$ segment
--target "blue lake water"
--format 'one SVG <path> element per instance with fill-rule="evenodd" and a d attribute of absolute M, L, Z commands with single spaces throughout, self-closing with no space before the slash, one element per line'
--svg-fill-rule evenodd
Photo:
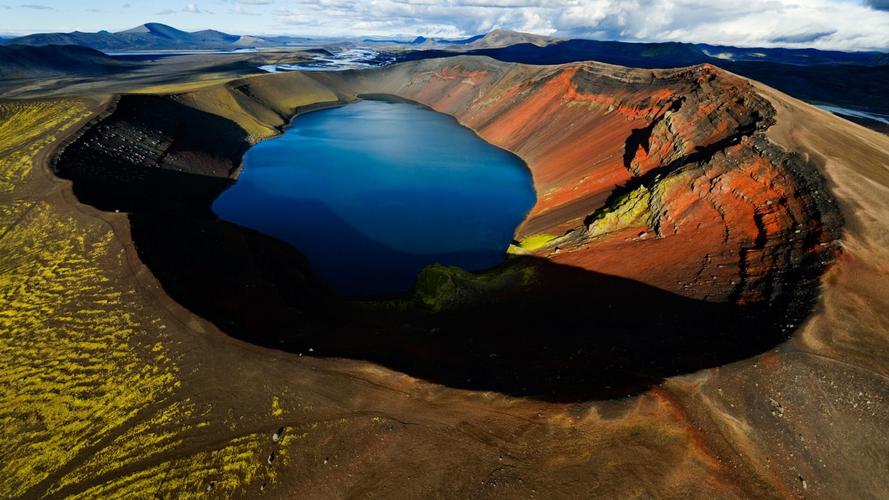
<path fill-rule="evenodd" d="M 395 293 L 410 290 L 420 269 L 434 262 L 478 271 L 501 263 L 516 228 L 536 200 L 529 172 L 519 158 L 482 140 L 451 117 L 414 104 L 364 100 L 343 107 L 312 112 L 296 118 L 283 135 L 259 143 L 245 154 L 243 171 L 235 184 L 217 198 L 212 208 L 222 218 L 288 242 L 308 258 L 316 272 L 341 294 L 353 296 Z"/>

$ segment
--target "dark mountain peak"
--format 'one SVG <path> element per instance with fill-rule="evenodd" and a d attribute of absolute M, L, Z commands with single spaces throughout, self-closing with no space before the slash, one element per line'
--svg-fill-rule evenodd
<path fill-rule="evenodd" d="M 487 34 L 481 34 L 477 35 L 462 39 L 442 39 L 436 41 L 446 44 L 463 45 L 471 43 L 478 40 L 482 39 Z"/>
<path fill-rule="evenodd" d="M 147 23 L 123 31 L 115 32 L 118 34 L 125 34 L 125 33 L 129 34 L 148 33 L 151 31 L 149 25 L 158 23 Z"/>
<path fill-rule="evenodd" d="M 140 34 L 145 35 L 150 35 L 175 40 L 187 39 L 190 35 L 186 32 L 161 23 L 150 22 L 118 33 L 116 34 L 121 34 L 136 35 Z"/>
<path fill-rule="evenodd" d="M 227 36 L 235 36 L 217 30 L 211 29 L 207 29 L 198 31 L 191 32 L 192 35 L 206 35 Z"/>
<path fill-rule="evenodd" d="M 7 43 L 38 46 L 53 45 L 80 45 L 102 50 L 116 50 L 127 51 L 131 50 L 200 49 L 219 49 L 238 48 L 235 44 L 241 37 L 210 29 L 189 33 L 161 23 L 150 22 L 130 29 L 114 33 L 103 31 L 91 33 L 76 32 L 66 33 L 48 33 L 28 35 L 11 40 Z"/>
<path fill-rule="evenodd" d="M 149 23 L 144 25 L 148 29 L 150 34 L 174 40 L 189 39 L 189 35 L 186 31 L 179 30 L 170 26 L 158 23 Z"/>
<path fill-rule="evenodd" d="M 203 43 L 233 43 L 239 40 L 241 37 L 237 35 L 233 35 L 212 29 L 205 29 L 207 30 L 196 31 L 189 34 L 195 41 Z"/>

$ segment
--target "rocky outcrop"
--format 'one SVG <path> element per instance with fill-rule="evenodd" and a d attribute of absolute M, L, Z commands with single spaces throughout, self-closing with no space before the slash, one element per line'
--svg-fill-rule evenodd
<path fill-rule="evenodd" d="M 455 116 L 490 142 L 515 152 L 529 164 L 538 194 L 537 204 L 517 232 L 518 242 L 537 242 L 517 250 L 580 268 L 630 278 L 690 297 L 715 301 L 793 301 L 795 295 L 811 296 L 824 264 L 831 259 L 841 220 L 818 172 L 798 156 L 774 146 L 762 134 L 774 121 L 774 109 L 745 81 L 709 65 L 676 70 L 635 70 L 592 63 L 539 67 L 498 64 L 478 58 L 459 58 L 390 68 L 376 73 L 352 77 L 357 90 L 387 92 L 409 98 Z"/>
<path fill-rule="evenodd" d="M 167 97 L 130 95 L 119 98 L 103 116 L 97 120 L 61 151 L 55 164 L 58 175 L 76 181 L 74 188 L 79 197 L 103 209 L 128 211 L 172 201 L 206 207 L 231 182 L 230 178 L 239 164 L 241 156 L 249 145 L 246 132 L 234 122 L 181 104 Z"/>

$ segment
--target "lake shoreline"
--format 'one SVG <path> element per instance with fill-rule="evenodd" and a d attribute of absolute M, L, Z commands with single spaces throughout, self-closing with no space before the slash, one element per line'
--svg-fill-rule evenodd
<path fill-rule="evenodd" d="M 273 141 L 261 141 L 244 154 L 236 182 L 212 202 L 212 209 L 222 218 L 284 240 L 307 255 L 321 275 L 339 276 L 351 269 L 356 283 L 365 281 L 365 287 L 345 286 L 353 277 L 334 285 L 348 295 L 373 295 L 411 290 L 417 275 L 426 265 L 437 263 L 455 265 L 478 272 L 501 264 L 519 226 L 536 200 L 532 179 L 525 163 L 514 154 L 489 144 L 451 117 L 423 105 L 383 95 L 362 94 L 348 106 L 342 104 L 315 106 L 312 111 L 326 111 L 325 115 L 300 112 Z M 504 210 L 513 212 L 505 223 Z M 351 172 L 341 179 L 340 169 Z M 344 197 L 342 190 L 355 192 Z"/>

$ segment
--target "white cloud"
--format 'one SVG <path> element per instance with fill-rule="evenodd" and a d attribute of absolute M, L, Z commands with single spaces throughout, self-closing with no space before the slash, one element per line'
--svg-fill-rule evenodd
<path fill-rule="evenodd" d="M 201 9 L 198 5 L 193 3 L 189 3 L 179 11 L 171 9 L 165 9 L 155 13 L 155 15 L 171 15 L 176 14 L 182 12 L 194 14 L 214 14 L 214 12 L 209 10 Z"/>
<path fill-rule="evenodd" d="M 889 49 L 889 11 L 880 10 L 888 0 L 748 0 L 741 2 L 704 0 L 306 0 L 290 0 L 290 8 L 276 11 L 282 28 L 295 29 L 306 35 L 385 35 L 468 36 L 499 28 L 562 36 L 637 41 L 676 41 L 748 46 L 780 46 L 846 50 Z M 237 0 L 238 3 L 264 2 L 269 0 Z"/>
<path fill-rule="evenodd" d="M 247 9 L 242 7 L 242 5 L 236 5 L 233 10 L 232 12 L 235 14 L 239 15 L 254 16 L 258 16 L 262 14 L 260 14 L 256 12 L 250 11 Z"/>

